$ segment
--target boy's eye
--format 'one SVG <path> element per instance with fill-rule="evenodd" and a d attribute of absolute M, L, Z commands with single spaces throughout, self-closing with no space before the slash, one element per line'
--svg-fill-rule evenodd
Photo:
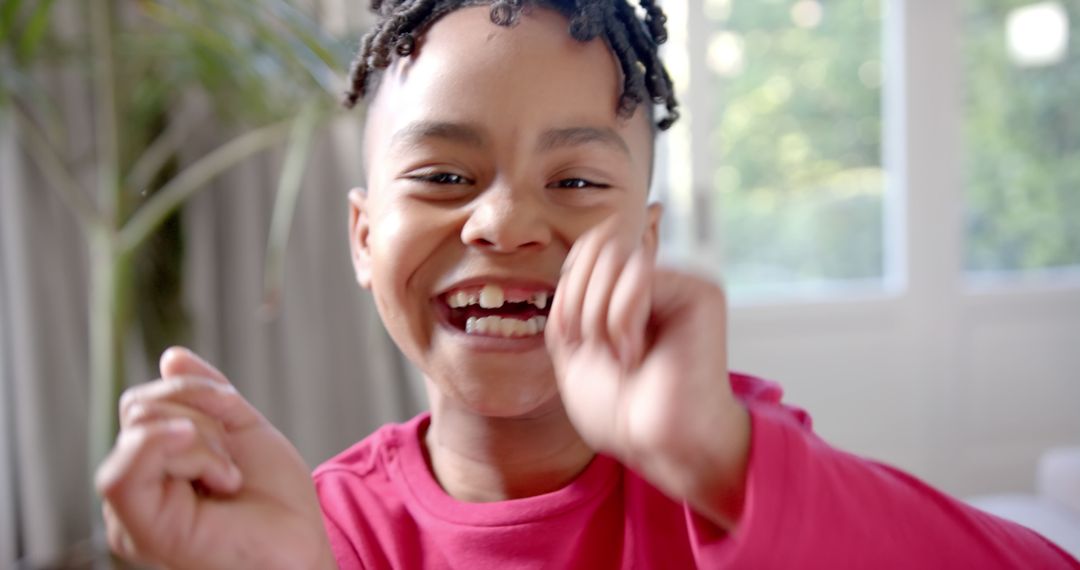
<path fill-rule="evenodd" d="M 610 186 L 606 184 L 595 183 L 585 179 L 579 178 L 567 178 L 548 185 L 549 188 L 570 189 L 583 189 L 594 188 L 601 189 L 610 188 Z"/>
<path fill-rule="evenodd" d="M 442 185 L 455 185 L 472 184 L 469 179 L 461 175 L 445 172 L 437 172 L 428 174 L 419 174 L 407 177 L 410 179 L 421 182 Z"/>

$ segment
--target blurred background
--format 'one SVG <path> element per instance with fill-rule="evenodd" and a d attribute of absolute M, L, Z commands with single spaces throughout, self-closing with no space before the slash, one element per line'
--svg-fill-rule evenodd
<path fill-rule="evenodd" d="M 680 91 L 686 118 L 661 139 L 655 196 L 666 205 L 663 254 L 670 263 L 693 267 L 724 280 L 732 298 L 730 345 L 733 368 L 783 382 L 790 401 L 809 409 L 822 436 L 843 448 L 892 463 L 960 497 L 1039 494 L 1039 460 L 1051 448 L 1080 446 L 1080 104 L 1080 3 L 1075 0 L 697 0 L 666 3 L 671 37 L 664 54 Z M 91 565 L 95 513 L 89 477 L 115 432 L 114 402 L 121 388 L 156 377 L 156 356 L 169 344 L 186 343 L 216 363 L 315 465 L 387 422 L 406 419 L 425 406 L 414 374 L 386 336 L 367 295 L 356 287 L 347 255 L 345 192 L 362 182 L 360 155 L 361 110 L 345 114 L 335 106 L 345 70 L 368 19 L 365 2 L 342 0 L 85 0 L 0 0 L 0 567 L 77 567 Z"/>

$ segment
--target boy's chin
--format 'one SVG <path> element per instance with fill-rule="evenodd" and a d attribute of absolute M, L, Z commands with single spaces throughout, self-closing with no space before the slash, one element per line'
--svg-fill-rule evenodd
<path fill-rule="evenodd" d="M 551 364 L 545 351 L 539 355 L 490 354 L 479 357 L 467 354 L 458 354 L 448 366 L 439 370 L 429 370 L 429 382 L 432 388 L 439 391 L 438 398 L 454 400 L 453 405 L 482 416 L 503 418 L 528 417 L 550 411 L 551 407 L 560 405 L 557 384 Z"/>

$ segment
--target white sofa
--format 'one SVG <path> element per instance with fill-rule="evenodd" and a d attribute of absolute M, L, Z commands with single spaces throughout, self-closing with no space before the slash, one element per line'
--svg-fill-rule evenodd
<path fill-rule="evenodd" d="M 1052 448 L 1040 458 L 1037 469 L 1035 494 L 1008 494 L 973 497 L 967 501 L 976 507 L 1006 519 L 1014 521 L 1034 530 L 1053 542 L 1080 560 L 1080 447 Z"/>

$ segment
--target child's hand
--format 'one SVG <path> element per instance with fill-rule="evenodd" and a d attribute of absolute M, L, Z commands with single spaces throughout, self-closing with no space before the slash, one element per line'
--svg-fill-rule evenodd
<path fill-rule="evenodd" d="M 124 558 L 170 568 L 293 568 L 334 567 L 309 469 L 290 443 L 263 417 L 237 393 L 221 373 L 185 349 L 170 349 L 161 358 L 162 379 L 127 390 L 121 401 L 121 431 L 114 448 L 97 472 L 97 487 L 104 500 L 103 508 L 110 546 Z"/>
<path fill-rule="evenodd" d="M 707 281 L 682 273 L 654 269 L 654 253 L 639 246 L 632 251 L 617 238 L 617 228 L 607 223 L 578 240 L 568 257 L 551 310 L 546 335 L 567 413 L 582 437 L 594 449 L 614 455 L 670 495 L 687 501 L 699 512 L 725 527 L 734 526 L 741 511 L 749 437 L 749 415 L 731 393 L 726 360 L 726 302 L 721 288 Z"/>

